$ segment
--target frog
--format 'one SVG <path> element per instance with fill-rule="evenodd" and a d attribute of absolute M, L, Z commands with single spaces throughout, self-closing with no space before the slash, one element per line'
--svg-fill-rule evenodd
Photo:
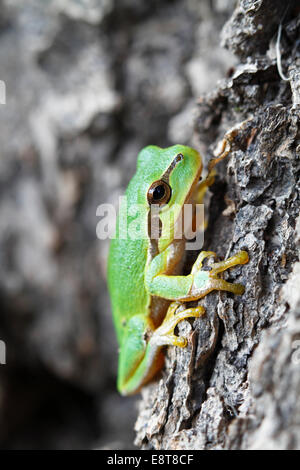
<path fill-rule="evenodd" d="M 126 204 L 122 202 L 117 219 L 115 235 L 110 241 L 107 277 L 113 317 L 119 348 L 117 388 L 121 395 L 127 396 L 140 392 L 142 387 L 153 380 L 164 364 L 164 348 L 170 346 L 185 348 L 189 342 L 185 337 L 175 334 L 175 328 L 182 320 L 199 318 L 205 314 L 205 308 L 201 305 L 189 306 L 214 291 L 225 291 L 241 296 L 245 290 L 243 285 L 226 281 L 222 277 L 222 273 L 230 268 L 247 263 L 249 259 L 248 253 L 242 250 L 222 261 L 217 261 L 217 254 L 212 251 L 200 251 L 188 275 L 182 274 L 186 237 L 175 237 L 175 226 L 185 204 L 202 204 L 207 188 L 214 182 L 214 165 L 228 154 L 230 150 L 233 133 L 224 139 L 220 154 L 210 162 L 208 175 L 202 180 L 203 164 L 201 154 L 194 148 L 179 144 L 164 148 L 150 144 L 138 153 L 136 173 L 130 181 L 125 194 Z M 121 235 L 124 225 L 133 223 L 136 215 L 131 215 L 127 208 L 137 204 L 139 211 L 140 229 L 139 236 L 135 239 Z M 153 236 L 150 230 L 152 219 L 157 216 L 160 230 Z M 153 204 L 157 209 L 154 217 L 151 211 Z M 207 267 L 207 261 L 212 261 Z"/>

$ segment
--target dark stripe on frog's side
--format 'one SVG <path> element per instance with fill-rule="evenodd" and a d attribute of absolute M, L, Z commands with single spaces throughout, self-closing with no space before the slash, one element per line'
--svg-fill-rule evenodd
<path fill-rule="evenodd" d="M 151 296 L 148 308 L 148 311 L 151 312 L 152 321 L 156 327 L 160 324 L 168 308 L 170 301 L 157 297 Z M 150 251 L 148 259 L 148 264 L 159 253 L 158 246 L 158 241 L 161 236 L 162 230 L 162 224 L 158 211 L 155 217 L 158 217 L 159 231 L 158 238 L 151 238 L 151 227 L 153 223 L 153 217 L 150 216 L 154 214 L 149 209 L 148 218 L 148 227 L 149 245 Z M 160 179 L 164 181 L 169 184 L 170 175 L 177 165 L 185 157 L 180 153 L 175 156 L 172 162 L 164 173 Z"/>
<path fill-rule="evenodd" d="M 179 162 L 181 162 L 184 158 L 184 156 L 180 153 L 178 154 L 177 154 L 172 162 L 162 176 L 161 179 L 162 180 L 169 184 L 169 179 L 172 172 L 175 168 Z"/>
<path fill-rule="evenodd" d="M 151 218 L 151 214 L 153 217 L 153 215 L 150 209 L 149 211 L 148 218 L 148 234 L 150 242 L 150 259 L 151 259 L 158 254 L 158 241 L 161 236 L 162 230 L 161 221 L 159 217 L 159 213 L 154 216 L 159 218 L 158 223 L 159 229 L 158 238 L 151 238 L 151 228 L 153 225 L 154 221 L 154 217 Z M 168 185 L 169 183 L 170 175 L 177 165 L 177 164 L 183 160 L 184 156 L 180 153 L 178 153 L 173 160 L 167 169 L 163 174 L 160 180 L 165 181 Z M 171 190 L 172 192 L 172 187 Z"/>

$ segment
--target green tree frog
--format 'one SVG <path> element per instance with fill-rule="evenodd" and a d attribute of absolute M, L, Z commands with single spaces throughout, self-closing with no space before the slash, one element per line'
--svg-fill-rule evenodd
<path fill-rule="evenodd" d="M 186 308 L 185 303 L 201 299 L 213 290 L 222 290 L 241 295 L 244 291 L 243 285 L 226 282 L 218 275 L 232 266 L 248 263 L 248 253 L 242 250 L 225 261 L 215 262 L 207 269 L 203 269 L 203 261 L 208 257 L 217 257 L 213 252 L 200 251 L 189 275 L 181 275 L 181 270 L 186 240 L 174 238 L 174 227 L 185 204 L 189 203 L 194 204 L 201 202 L 206 189 L 211 183 L 211 169 L 208 177 L 201 182 L 202 161 L 198 151 L 180 144 L 164 149 L 154 146 L 148 146 L 139 153 L 136 173 L 130 182 L 126 192 L 126 205 L 121 205 L 118 215 L 115 238 L 111 239 L 108 261 L 108 285 L 111 299 L 113 315 L 119 346 L 119 358 L 117 388 L 122 395 L 128 395 L 138 392 L 145 383 L 149 382 L 163 365 L 163 346 L 172 345 L 184 348 L 188 341 L 183 337 L 175 335 L 174 330 L 178 323 L 187 318 L 199 318 L 206 310 L 201 306 Z M 139 204 L 140 236 L 137 240 L 120 236 L 125 224 L 129 224 L 134 221 L 136 214 L 131 216 L 126 207 Z M 158 205 L 159 235 L 153 238 L 150 233 L 151 217 L 150 207 L 154 204 Z M 219 160 L 229 153 L 225 142 L 222 155 Z M 172 218 L 169 211 L 173 211 Z M 184 306 L 183 310 L 177 307 Z"/>

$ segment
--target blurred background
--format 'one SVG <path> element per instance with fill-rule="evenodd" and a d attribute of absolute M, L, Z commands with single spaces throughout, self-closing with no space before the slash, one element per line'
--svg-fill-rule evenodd
<path fill-rule="evenodd" d="M 193 109 L 201 94 L 209 92 L 234 64 L 234 58 L 219 46 L 219 31 L 234 9 L 235 1 L 227 0 L 25 0 L 0 0 L 0 79 L 6 84 L 6 104 L 0 104 L 1 147 L 0 170 L 0 302 L 0 340 L 6 344 L 6 364 L 0 365 L 0 447 L 9 449 L 72 448 L 132 449 L 138 398 L 121 398 L 116 391 L 117 349 L 106 285 L 106 262 L 108 242 L 96 238 L 97 210 L 99 204 L 108 202 L 115 205 L 134 172 L 138 151 L 148 144 L 166 146 L 177 143 L 199 146 L 193 136 Z"/>

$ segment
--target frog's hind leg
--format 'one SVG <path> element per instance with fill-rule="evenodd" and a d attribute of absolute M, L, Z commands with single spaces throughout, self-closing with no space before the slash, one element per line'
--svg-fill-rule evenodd
<path fill-rule="evenodd" d="M 176 314 L 177 309 L 182 303 L 173 301 L 170 305 L 166 315 L 162 323 L 158 328 L 154 329 L 151 320 L 140 315 L 131 318 L 128 324 L 126 333 L 124 336 L 120 350 L 118 377 L 118 390 L 123 395 L 129 395 L 138 392 L 143 385 L 151 380 L 154 376 L 163 366 L 164 358 L 162 351 L 162 347 L 168 345 L 178 346 L 184 348 L 187 344 L 187 339 L 174 335 L 174 329 L 179 322 L 187 318 L 196 317 L 203 315 L 205 311 L 204 307 L 198 307 L 186 309 Z"/>
<path fill-rule="evenodd" d="M 176 313 L 176 311 L 181 304 L 180 302 L 172 302 L 162 323 L 154 332 L 151 338 L 150 342 L 157 345 L 161 346 L 168 345 L 172 345 L 182 347 L 186 347 L 187 343 L 186 338 L 174 335 L 174 330 L 178 323 L 183 320 L 187 318 L 198 318 L 202 316 L 205 312 L 205 308 L 201 306 L 186 309 L 180 312 Z"/>

